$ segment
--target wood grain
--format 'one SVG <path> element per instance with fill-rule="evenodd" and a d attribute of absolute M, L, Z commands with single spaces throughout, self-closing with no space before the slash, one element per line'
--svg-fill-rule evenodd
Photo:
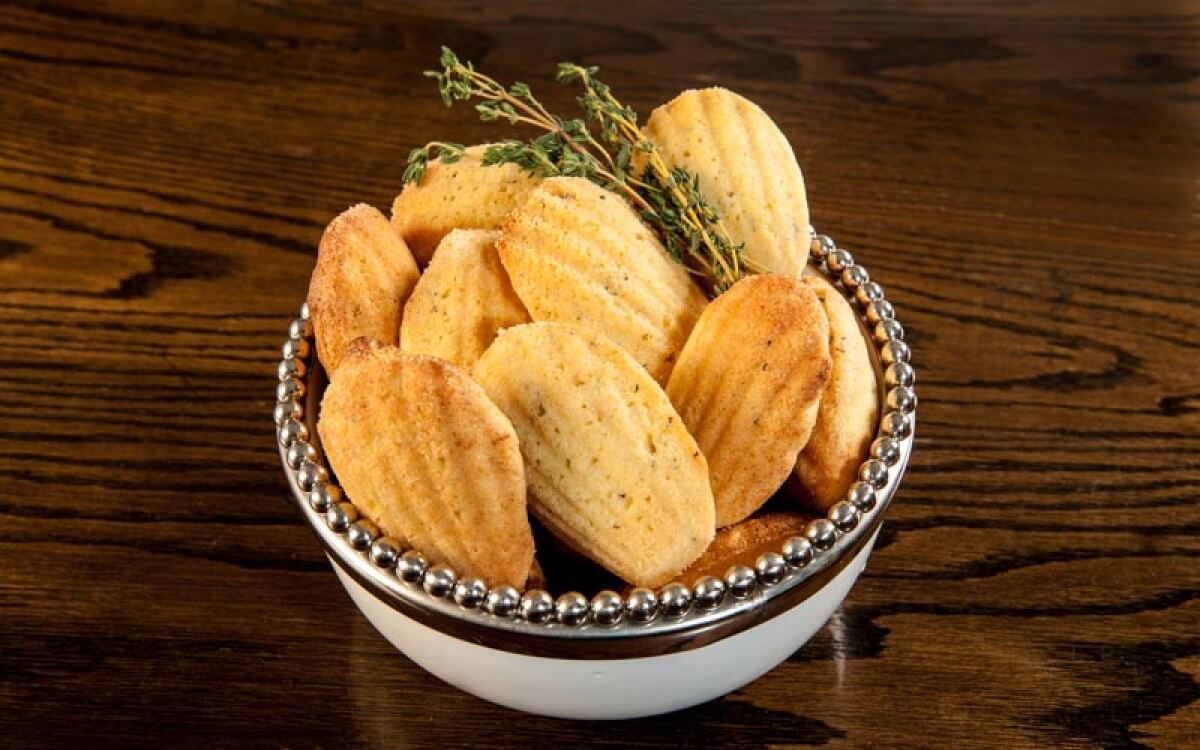
<path fill-rule="evenodd" d="M 1200 9 L 1196 2 L 878 3 L 603 3 L 319 4 L 265 0 L 247 3 L 23 2 L 0 7 L 0 738 L 3 745 L 515 746 L 519 743 L 868 747 L 1184 747 L 1200 745 L 1200 312 L 1194 298 L 1200 275 Z M 868 571 L 822 635 L 778 669 L 736 694 L 672 717 L 604 726 L 537 719 L 490 706 L 439 682 L 393 651 L 353 609 L 287 502 L 269 428 L 272 372 L 287 321 L 303 295 L 323 223 L 356 201 L 389 206 L 409 148 L 437 136 L 475 142 L 496 134 L 461 111 L 445 111 L 421 75 L 444 42 L 503 78 L 531 79 L 557 108 L 571 102 L 547 77 L 560 58 L 602 65 L 608 81 L 644 113 L 685 87 L 724 84 L 760 102 L 792 140 L 806 173 L 814 222 L 857 254 L 894 299 L 916 353 L 923 414 L 915 459 Z"/>

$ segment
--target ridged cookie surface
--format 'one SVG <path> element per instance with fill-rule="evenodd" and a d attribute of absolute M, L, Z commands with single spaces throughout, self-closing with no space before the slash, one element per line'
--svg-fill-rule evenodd
<path fill-rule="evenodd" d="M 829 325 L 817 295 L 799 280 L 776 275 L 759 275 L 743 278 L 709 305 L 689 337 L 667 387 L 667 393 L 708 460 L 718 528 L 737 522 L 759 508 L 787 478 L 809 438 L 831 367 L 828 345 Z"/>
<path fill-rule="evenodd" d="M 713 505 L 705 459 L 661 388 L 629 354 L 604 337 L 579 327 L 554 323 L 535 323 L 505 329 L 476 365 L 475 377 L 516 428 L 524 460 L 532 511 L 553 534 L 621 578 L 636 585 L 653 586 L 668 582 L 703 552 L 714 535 Z"/>
<path fill-rule="evenodd" d="M 690 585 L 698 578 L 709 575 L 721 578 L 730 567 L 737 565 L 753 567 L 758 556 L 768 552 L 779 552 L 788 538 L 802 535 L 807 524 L 814 517 L 800 513 L 782 512 L 754 516 L 720 530 L 702 556 L 686 569 L 679 577 L 680 581 Z"/>
<path fill-rule="evenodd" d="M 876 427 L 878 403 L 876 378 L 865 339 L 849 302 L 822 276 L 812 275 L 804 278 L 803 283 L 813 290 L 821 301 L 830 324 L 829 345 L 832 361 L 831 375 L 823 393 L 811 438 L 799 457 L 795 473 L 811 506 L 823 512 L 842 498 L 856 478 L 859 465 L 864 461 Z"/>
<path fill-rule="evenodd" d="M 419 276 L 416 264 L 407 246 L 380 211 L 365 204 L 358 204 L 339 215 L 327 227 L 321 239 L 307 299 L 319 358 L 326 371 L 331 374 L 337 369 L 348 344 L 358 337 L 365 336 L 392 343 L 397 339 L 402 309 Z"/>
<path fill-rule="evenodd" d="M 420 182 L 407 184 L 393 203 L 392 221 L 411 248 L 418 261 L 423 265 L 429 261 L 443 237 L 455 228 L 496 229 L 511 210 L 521 203 L 539 180 L 512 163 L 484 167 L 481 160 L 488 144 L 468 147 L 462 158 L 454 164 L 431 162 Z"/>
<path fill-rule="evenodd" d="M 444 238 L 405 305 L 400 335 L 400 346 L 405 353 L 434 355 L 469 370 L 503 328 L 530 321 L 528 315 L 513 290 L 495 248 L 498 233 L 490 230 L 454 230 Z"/>
<path fill-rule="evenodd" d="M 355 505 L 389 534 L 404 539 L 432 559 L 450 564 L 461 575 L 476 575 L 494 584 L 524 586 L 533 562 L 533 540 L 526 509 L 526 487 L 517 437 L 510 422 L 466 373 L 441 359 L 403 354 L 396 346 L 354 344 L 323 396 L 318 428 L 324 449 L 343 489 Z"/>
<path fill-rule="evenodd" d="M 745 255 L 764 271 L 798 278 L 807 262 L 810 241 L 808 233 L 809 217 L 805 186 L 801 171 L 787 138 L 759 106 L 735 93 L 720 87 L 686 91 L 654 111 L 644 127 L 648 137 L 658 145 L 667 165 L 682 167 L 699 177 L 701 193 L 716 207 L 733 242 L 745 244 Z"/>
<path fill-rule="evenodd" d="M 555 178 L 544 181 L 505 222 L 497 247 L 512 284 L 533 320 L 579 324 L 605 335 L 631 353 L 660 383 L 665 382 L 684 342 L 705 304 L 705 297 L 682 266 L 671 259 L 659 241 L 631 207 L 617 195 L 581 178 Z"/>

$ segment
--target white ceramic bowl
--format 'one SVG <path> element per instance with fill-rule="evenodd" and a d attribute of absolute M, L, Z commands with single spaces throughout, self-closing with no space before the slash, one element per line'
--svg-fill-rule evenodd
<path fill-rule="evenodd" d="M 545 591 L 520 593 L 503 587 L 488 591 L 481 581 L 461 580 L 451 570 L 411 550 L 402 551 L 342 497 L 321 455 L 315 427 L 324 378 L 312 350 L 306 306 L 291 324 L 280 367 L 275 416 L 281 461 L 298 508 L 322 544 L 340 581 L 363 614 L 398 649 L 435 676 L 486 700 L 528 712 L 568 718 L 613 719 L 652 715 L 688 707 L 726 694 L 763 675 L 804 644 L 831 617 L 865 566 L 884 514 L 898 486 L 911 453 L 916 423 L 914 377 L 902 331 L 879 285 L 823 235 L 813 239 L 814 262 L 858 308 L 877 371 L 881 404 L 879 434 L 849 495 L 776 552 L 760 556 L 754 568 L 734 566 L 724 577 L 670 584 L 657 592 L 635 590 L 623 598 L 611 592 L 597 595 L 581 616 L 568 617 Z"/>

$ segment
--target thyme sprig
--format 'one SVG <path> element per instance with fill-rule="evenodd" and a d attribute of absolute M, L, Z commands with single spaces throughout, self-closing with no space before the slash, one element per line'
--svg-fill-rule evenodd
<path fill-rule="evenodd" d="M 483 156 L 483 165 L 512 163 L 539 177 L 578 176 L 625 197 L 657 233 L 671 256 L 704 278 L 715 294 L 721 293 L 749 271 L 760 271 L 745 259 L 742 246 L 731 241 L 716 208 L 703 197 L 698 177 L 679 167 L 668 167 L 658 148 L 640 129 L 636 112 L 616 99 L 608 86 L 595 77 L 599 69 L 566 62 L 559 64 L 556 79 L 562 83 L 580 83 L 584 91 L 577 99 L 587 119 L 565 119 L 546 110 L 526 83 L 516 82 L 507 87 L 477 71 L 447 48 L 442 48 L 441 71 L 426 71 L 426 76 L 436 79 L 443 102 L 448 106 L 475 98 L 479 118 L 486 122 L 502 120 L 514 125 L 528 125 L 546 132 L 528 140 L 508 139 L 488 147 Z M 434 141 L 411 152 L 404 182 L 420 182 L 431 159 L 451 164 L 464 156 L 462 145 Z M 596 136 L 588 127 L 589 120 L 596 128 Z"/>

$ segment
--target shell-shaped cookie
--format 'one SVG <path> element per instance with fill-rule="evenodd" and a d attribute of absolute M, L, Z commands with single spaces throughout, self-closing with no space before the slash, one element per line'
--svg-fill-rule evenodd
<path fill-rule="evenodd" d="M 831 375 L 823 393 L 811 438 L 799 457 L 796 468 L 796 476 L 804 490 L 805 500 L 813 508 L 823 512 L 843 498 L 850 485 L 856 481 L 858 466 L 866 459 L 869 446 L 874 435 L 878 409 L 877 383 L 868 348 L 855 314 L 847 300 L 823 277 L 815 275 L 804 277 L 803 283 L 813 290 L 821 301 L 829 321 L 829 346 L 832 362 Z"/>
<path fill-rule="evenodd" d="M 802 535 L 808 522 L 813 520 L 813 516 L 794 512 L 778 512 L 754 516 L 720 530 L 702 556 L 691 565 L 679 576 L 679 580 L 688 584 L 703 576 L 723 577 L 726 571 L 735 564 L 753 567 L 759 555 L 770 552 L 779 552 L 788 538 Z"/>
<path fill-rule="evenodd" d="M 706 304 L 705 298 L 682 265 L 672 260 L 654 234 L 622 198 L 582 178 L 555 178 L 544 181 L 505 222 L 497 247 L 512 284 L 533 320 L 578 324 L 604 334 L 631 353 L 660 383 L 665 382 L 690 330 Z"/>
<path fill-rule="evenodd" d="M 418 280 L 419 271 L 407 246 L 380 211 L 366 204 L 358 204 L 339 215 L 328 225 L 321 239 L 307 298 L 320 361 L 330 376 L 337 369 L 347 347 L 356 338 L 364 336 L 388 342 L 397 340 L 402 307 Z"/>
<path fill-rule="evenodd" d="M 535 554 L 526 506 L 526 486 L 517 437 L 510 422 L 466 373 L 449 363 L 433 357 L 403 354 L 396 345 L 352 345 L 336 377 L 324 393 L 318 427 L 323 447 L 346 495 L 388 534 L 402 538 L 434 560 L 448 563 L 461 575 L 476 575 L 493 584 L 525 585 Z"/>
<path fill-rule="evenodd" d="M 502 329 L 529 321 L 528 314 L 513 290 L 495 248 L 498 233 L 490 230 L 454 230 L 444 238 L 405 305 L 400 333 L 400 346 L 405 353 L 434 355 L 469 370 Z"/>
<path fill-rule="evenodd" d="M 530 494 L 530 508 L 547 529 L 575 549 L 631 584 L 649 586 L 667 583 L 704 551 L 714 535 L 713 505 L 705 459 L 659 385 L 629 354 L 606 338 L 582 327 L 553 323 L 532 323 L 503 330 L 475 367 L 475 376 L 495 403 L 509 417 L 519 437 Z"/>
<path fill-rule="evenodd" d="M 761 108 L 744 97 L 721 87 L 687 91 L 654 110 L 645 127 L 645 133 L 659 148 L 668 165 L 682 167 L 699 177 L 700 191 L 720 213 L 725 227 L 734 243 L 744 243 L 746 257 L 763 271 L 799 278 L 807 261 L 809 248 L 809 216 L 804 180 L 794 153 L 785 135 Z"/>
<path fill-rule="evenodd" d="M 407 184 L 393 203 L 392 221 L 412 250 L 413 254 L 422 265 L 428 263 L 442 239 L 455 228 L 482 229 L 497 229 L 510 211 L 522 202 L 539 180 L 513 163 L 488 166 L 481 164 L 488 143 L 467 148 L 458 163 L 446 164 L 439 161 L 431 162 L 420 182 Z"/>
<path fill-rule="evenodd" d="M 817 295 L 799 280 L 771 274 L 745 277 L 709 305 L 694 328 L 668 384 L 667 393 L 708 460 L 718 528 L 734 523 L 753 513 L 785 482 L 810 435 L 831 367 L 828 345 L 829 325 Z"/>

